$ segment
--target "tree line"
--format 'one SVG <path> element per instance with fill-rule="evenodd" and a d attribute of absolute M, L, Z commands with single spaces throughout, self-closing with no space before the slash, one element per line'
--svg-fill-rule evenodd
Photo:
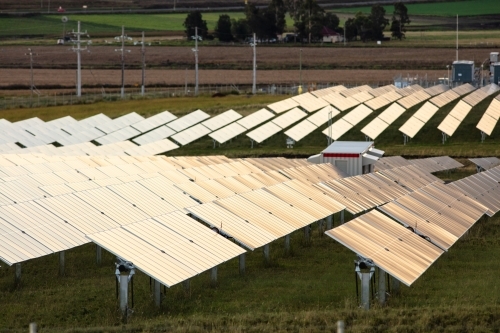
<path fill-rule="evenodd" d="M 385 18 L 386 10 L 380 5 L 373 5 L 370 14 L 366 15 L 360 12 L 353 17 L 346 20 L 344 28 L 339 26 L 340 21 L 337 15 L 326 11 L 314 0 L 272 0 L 267 7 L 258 7 L 254 4 L 249 3 L 245 7 L 244 13 L 245 17 L 240 19 L 232 19 L 226 14 L 220 15 L 214 30 L 214 35 L 209 35 L 207 24 L 199 11 L 190 12 L 184 22 L 185 31 L 188 39 L 195 34 L 195 27 L 198 27 L 198 34 L 203 38 L 217 38 L 222 42 L 241 41 L 246 39 L 254 33 L 259 40 L 275 41 L 277 37 L 286 31 L 286 14 L 288 13 L 293 20 L 293 31 L 296 41 L 306 42 L 310 43 L 323 37 L 325 31 L 334 32 L 345 36 L 347 40 L 354 41 L 359 39 L 363 41 L 374 40 L 382 40 L 384 36 L 384 30 L 389 24 L 389 20 Z M 406 27 L 410 22 L 407 9 L 402 2 L 395 3 L 390 29 L 392 37 L 400 40 L 405 38 Z"/>

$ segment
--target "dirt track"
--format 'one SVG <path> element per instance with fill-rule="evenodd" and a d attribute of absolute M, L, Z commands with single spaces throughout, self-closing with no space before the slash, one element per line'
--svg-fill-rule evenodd
<path fill-rule="evenodd" d="M 455 53 L 453 49 L 366 48 L 313 47 L 304 47 L 302 51 L 303 82 L 332 83 L 356 83 L 387 84 L 397 75 L 426 77 L 431 81 L 447 76 L 446 65 L 454 60 Z M 251 84 L 252 52 L 249 46 L 229 46 L 225 47 L 201 47 L 199 52 L 200 68 L 200 84 Z M 187 75 L 187 84 L 194 84 L 194 57 L 190 47 L 148 47 L 147 52 L 147 85 L 185 85 Z M 37 54 L 34 59 L 34 77 L 35 85 L 40 88 L 52 86 L 74 87 L 76 79 L 76 56 L 68 46 L 32 47 Z M 258 84 L 296 84 L 299 80 L 299 69 L 300 47 L 261 47 L 257 49 Z M 91 53 L 82 53 L 82 85 L 99 87 L 110 85 L 117 86 L 121 84 L 120 58 L 113 46 L 97 46 L 91 48 Z M 26 87 L 30 86 L 29 60 L 26 47 L 5 47 L 0 50 L 0 88 L 5 89 L 16 85 Z M 132 52 L 126 55 L 126 84 L 131 86 L 141 83 L 140 58 L 139 47 L 130 46 Z M 462 59 L 482 59 L 488 57 L 490 49 L 466 49 L 459 52 Z"/>

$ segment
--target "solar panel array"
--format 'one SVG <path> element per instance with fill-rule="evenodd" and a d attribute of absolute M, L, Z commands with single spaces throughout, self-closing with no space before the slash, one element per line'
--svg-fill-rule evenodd
<path fill-rule="evenodd" d="M 486 157 L 484 158 L 470 158 L 469 160 L 482 170 L 488 170 L 499 165 L 500 165 L 500 160 L 496 157 Z"/>
<path fill-rule="evenodd" d="M 331 138 L 334 140 L 337 140 L 343 135 L 360 122 L 373 112 L 372 110 L 363 104 L 362 104 L 357 107 L 351 111 L 345 116 L 338 120 L 329 127 L 326 128 L 322 133 L 328 136 L 331 134 Z"/>
<path fill-rule="evenodd" d="M 480 120 L 476 127 L 482 132 L 489 136 L 490 136 L 494 129 L 500 117 L 500 94 L 494 98 L 488 107 L 485 113 Z"/>
<path fill-rule="evenodd" d="M 473 107 L 492 94 L 497 92 L 500 88 L 494 84 L 490 84 L 473 92 L 461 100 L 450 112 L 441 123 L 437 128 L 448 136 L 452 136 L 458 127 L 468 114 Z"/>

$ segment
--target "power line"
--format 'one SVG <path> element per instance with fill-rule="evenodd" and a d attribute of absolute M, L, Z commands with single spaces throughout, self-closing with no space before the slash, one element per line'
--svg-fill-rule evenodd
<path fill-rule="evenodd" d="M 81 97 L 81 51 L 87 50 L 87 47 L 86 47 L 82 49 L 81 46 L 81 35 L 85 35 L 88 37 L 87 31 L 83 32 L 81 32 L 80 20 L 79 22 L 78 20 L 78 30 L 76 33 L 73 29 L 72 34 L 77 37 L 76 43 L 78 47 L 74 47 L 71 49 L 77 53 L 77 97 Z M 86 41 L 89 45 L 92 41 Z"/>
<path fill-rule="evenodd" d="M 133 39 L 125 35 L 124 25 L 123 27 L 122 25 L 122 35 L 120 36 L 115 37 L 116 40 L 121 40 L 123 46 L 119 49 L 115 49 L 116 52 L 121 52 L 121 65 L 122 75 L 121 80 L 122 84 L 121 91 L 121 98 L 124 98 L 125 93 L 124 80 L 125 59 L 124 55 L 126 51 L 127 52 L 130 52 L 130 50 L 126 50 L 125 47 L 125 40 L 131 40 Z"/>

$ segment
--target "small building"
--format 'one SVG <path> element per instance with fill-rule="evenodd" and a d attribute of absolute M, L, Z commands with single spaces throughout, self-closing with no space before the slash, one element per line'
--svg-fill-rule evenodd
<path fill-rule="evenodd" d="M 492 72 L 492 83 L 499 85 L 500 79 L 500 62 L 496 62 L 492 64 L 493 71 Z"/>
<path fill-rule="evenodd" d="M 373 172 L 375 163 L 385 152 L 374 148 L 374 141 L 335 141 L 319 154 L 309 157 L 307 161 L 314 163 L 330 163 L 346 173 L 350 176 L 354 176 Z"/>
<path fill-rule="evenodd" d="M 474 66 L 474 62 L 472 61 L 454 61 L 452 65 L 452 81 L 454 82 L 465 83 L 470 83 L 474 82 L 474 72 L 475 74 Z"/>
<path fill-rule="evenodd" d="M 324 26 L 321 32 L 321 34 L 323 37 L 323 42 L 330 42 L 332 43 L 343 42 L 343 36 L 340 34 Z"/>

